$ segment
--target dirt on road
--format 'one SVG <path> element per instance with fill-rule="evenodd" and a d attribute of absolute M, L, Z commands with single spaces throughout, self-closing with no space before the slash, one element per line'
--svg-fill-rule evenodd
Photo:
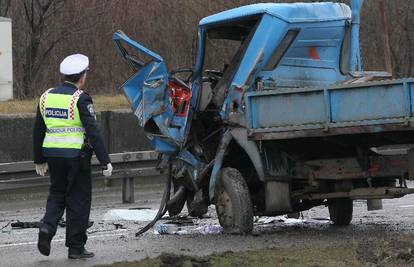
<path fill-rule="evenodd" d="M 181 255 L 164 253 L 157 257 L 152 259 L 148 258 L 140 261 L 132 262 L 121 262 L 106 266 L 116 267 L 155 266 L 175 267 L 184 266 L 210 267 L 219 266 L 307 266 L 311 267 L 330 266 L 414 266 L 414 235 L 400 235 L 392 238 L 374 238 L 355 240 L 347 244 L 327 245 L 313 244 L 294 246 L 287 248 L 278 248 L 240 252 L 227 252 L 201 257 L 186 255 Z"/>

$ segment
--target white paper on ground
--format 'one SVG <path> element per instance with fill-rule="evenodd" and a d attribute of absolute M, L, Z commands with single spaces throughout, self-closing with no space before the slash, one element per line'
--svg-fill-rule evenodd
<path fill-rule="evenodd" d="M 158 211 L 157 210 L 149 209 L 112 209 L 105 213 L 102 220 L 111 221 L 127 220 L 132 221 L 151 221 L 156 215 Z"/>
<path fill-rule="evenodd" d="M 319 224 L 328 223 L 330 222 L 328 218 L 323 220 L 322 219 L 318 219 L 318 220 L 310 218 L 306 219 L 302 219 L 288 218 L 285 216 L 280 216 L 268 217 L 265 216 L 258 218 L 257 223 L 262 224 L 272 224 L 276 223 L 289 224 L 299 224 L 303 223 L 307 224 L 312 223 Z"/>

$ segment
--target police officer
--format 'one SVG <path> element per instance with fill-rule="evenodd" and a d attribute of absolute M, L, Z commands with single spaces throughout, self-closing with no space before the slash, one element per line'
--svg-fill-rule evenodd
<path fill-rule="evenodd" d="M 94 253 L 90 252 L 85 249 L 87 238 L 86 232 L 89 219 L 91 202 L 91 177 L 90 160 L 93 150 L 103 167 L 103 175 L 108 176 L 112 175 L 112 166 L 101 135 L 97 126 L 91 97 L 82 90 L 85 85 L 89 63 L 88 57 L 80 54 L 75 54 L 67 57 L 60 63 L 60 72 L 64 77 L 64 82 L 55 88 L 51 88 L 44 92 L 40 98 L 34 128 L 34 161 L 37 174 L 44 176 L 49 169 L 50 175 L 50 185 L 45 214 L 39 231 L 38 246 L 39 252 L 46 256 L 50 255 L 50 243 L 57 230 L 57 224 L 66 209 L 66 244 L 68 248 L 68 257 L 74 259 L 94 257 Z"/>

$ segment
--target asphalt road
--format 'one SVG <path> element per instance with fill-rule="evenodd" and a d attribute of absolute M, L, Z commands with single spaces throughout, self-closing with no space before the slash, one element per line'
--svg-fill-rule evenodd
<path fill-rule="evenodd" d="M 143 222 L 103 220 L 106 213 L 113 209 L 137 209 L 146 208 L 157 209 L 162 192 L 161 179 L 152 179 L 136 185 L 136 202 L 132 204 L 120 204 L 121 197 L 120 188 L 116 186 L 110 188 L 94 190 L 93 205 L 91 215 L 94 224 L 89 230 L 89 240 L 86 248 L 95 252 L 95 258 L 84 260 L 67 260 L 67 250 L 64 244 L 65 228 L 60 228 L 52 243 L 52 251 L 49 257 L 41 256 L 37 250 L 37 229 L 13 229 L 9 226 L 3 227 L 12 220 L 29 221 L 40 220 L 43 214 L 46 195 L 43 189 L 28 193 L 16 192 L 0 193 L 0 266 L 93 266 L 99 264 L 109 264 L 114 262 L 139 260 L 148 257 L 155 257 L 164 252 L 199 256 L 208 255 L 215 252 L 255 250 L 265 248 L 282 248 L 313 244 L 336 245 L 347 244 L 357 239 L 368 239 L 374 237 L 391 238 L 396 235 L 414 234 L 414 226 L 412 220 L 414 213 L 414 195 L 406 196 L 400 199 L 384 200 L 384 210 L 367 212 L 365 201 L 354 201 L 354 214 L 352 225 L 341 228 L 332 226 L 328 219 L 328 212 L 326 207 L 317 207 L 302 213 L 302 218 L 298 220 L 281 220 L 265 223 L 265 218 L 260 218 L 256 224 L 252 235 L 240 236 L 221 234 L 202 234 L 199 229 L 205 226 L 218 224 L 213 207 L 208 214 L 210 218 L 184 220 L 187 224 L 181 227 L 185 233 L 181 235 L 157 235 L 152 229 L 140 237 L 135 237 L 134 233 L 144 224 Z M 117 230 L 114 223 L 123 225 Z M 166 218 L 164 222 L 170 221 Z"/>

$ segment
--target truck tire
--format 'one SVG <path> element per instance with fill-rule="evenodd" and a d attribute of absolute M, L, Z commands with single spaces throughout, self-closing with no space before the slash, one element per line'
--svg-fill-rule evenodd
<path fill-rule="evenodd" d="M 348 198 L 341 198 L 339 199 L 332 199 L 328 205 L 329 212 L 330 216 L 330 220 L 332 221 L 334 225 L 340 226 L 344 226 L 349 225 L 352 219 L 353 211 L 353 200 Z"/>
<path fill-rule="evenodd" d="M 216 191 L 217 196 L 216 207 L 216 211 L 220 224 L 223 228 L 225 233 L 242 234 L 250 233 L 253 229 L 253 210 L 248 187 L 244 179 L 239 171 L 233 168 L 223 168 L 218 177 Z"/>

